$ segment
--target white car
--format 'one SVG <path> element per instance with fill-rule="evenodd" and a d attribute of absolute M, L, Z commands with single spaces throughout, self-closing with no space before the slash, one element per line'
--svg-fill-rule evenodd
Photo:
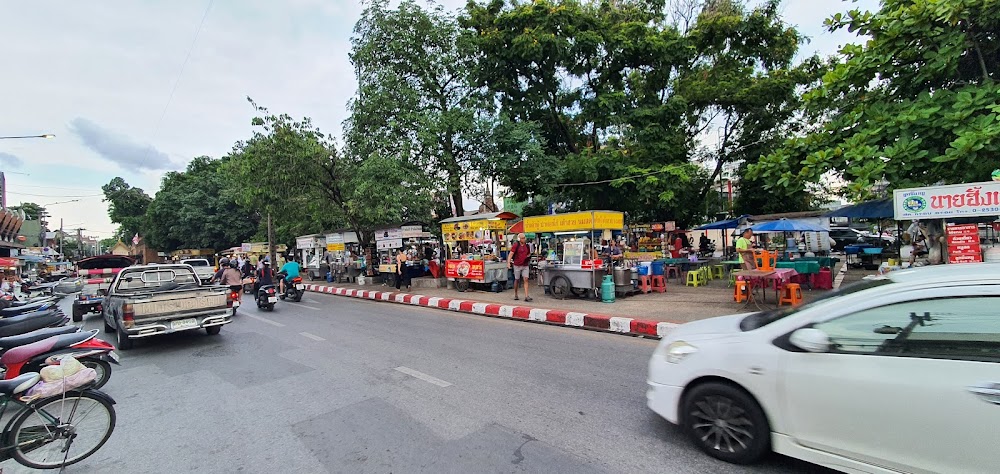
<path fill-rule="evenodd" d="M 661 340 L 649 363 L 647 403 L 652 410 L 680 427 L 700 449 L 716 458 L 735 463 L 751 463 L 771 450 L 845 472 L 983 473 L 999 471 L 997 448 L 1000 444 L 1000 264 L 945 265 L 893 272 L 879 279 L 862 281 L 801 307 L 721 317 L 681 325 Z"/>

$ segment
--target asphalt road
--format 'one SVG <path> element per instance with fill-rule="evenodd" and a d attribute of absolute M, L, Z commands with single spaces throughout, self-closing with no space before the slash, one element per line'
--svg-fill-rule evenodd
<path fill-rule="evenodd" d="M 703 473 L 771 472 L 831 472 L 778 455 L 750 468 L 716 462 L 693 448 L 677 429 L 645 408 L 644 388 L 647 361 L 656 344 L 651 340 L 309 293 L 303 303 L 280 303 L 273 313 L 260 312 L 252 303 L 240 309 L 236 319 L 217 336 L 189 332 L 136 342 L 135 349 L 121 353 L 122 361 L 104 390 L 117 400 L 117 429 L 107 444 L 92 457 L 65 470 L 72 473 L 283 472 L 388 472 Z M 30 472 L 9 460 L 0 465 L 4 473 Z M 85 321 L 86 328 L 102 328 L 99 316 L 91 315 Z"/>

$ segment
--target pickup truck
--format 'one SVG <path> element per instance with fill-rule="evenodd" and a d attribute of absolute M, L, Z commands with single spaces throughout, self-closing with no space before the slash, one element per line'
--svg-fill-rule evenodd
<path fill-rule="evenodd" d="M 134 264 L 134 260 L 129 257 L 109 254 L 82 259 L 77 264 L 76 276 L 74 280 L 75 287 L 81 292 L 73 302 L 72 313 L 72 322 L 80 322 L 87 313 L 101 313 L 101 304 L 114 276 L 123 269 Z"/>
<path fill-rule="evenodd" d="M 178 263 L 190 265 L 194 268 L 196 273 L 202 284 L 208 284 L 214 276 L 216 271 L 207 259 L 184 259 Z"/>
<path fill-rule="evenodd" d="M 222 326 L 231 322 L 240 294 L 230 292 L 229 288 L 217 286 L 202 286 L 193 266 L 184 264 L 153 265 L 132 266 L 122 270 L 113 281 L 103 304 L 104 331 L 109 333 L 116 332 L 118 350 L 131 349 L 134 339 L 204 328 L 209 335 L 219 334 Z"/>

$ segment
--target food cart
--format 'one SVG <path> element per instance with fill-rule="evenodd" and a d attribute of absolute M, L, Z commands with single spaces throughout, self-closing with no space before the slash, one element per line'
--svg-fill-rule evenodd
<path fill-rule="evenodd" d="M 593 243 L 612 239 L 612 231 L 622 231 L 624 224 L 624 213 L 613 211 L 584 211 L 564 214 L 524 217 L 524 231 L 538 234 L 551 233 L 558 239 L 556 255 L 539 262 L 539 285 L 547 285 L 550 295 L 561 300 L 570 294 L 581 297 L 591 296 L 600 300 L 600 289 L 603 276 L 610 273 L 603 266 L 604 262 L 597 258 Z M 631 287 L 632 273 L 630 268 L 622 267 L 614 270 L 616 293 L 625 291 Z"/>
<path fill-rule="evenodd" d="M 506 221 L 516 219 L 518 215 L 508 212 L 500 212 L 450 218 L 441 221 L 442 238 L 447 248 L 447 258 L 445 262 L 445 277 L 454 284 L 455 289 L 461 292 L 466 290 L 473 284 L 489 285 L 497 290 L 506 285 L 508 274 L 506 261 L 501 260 L 498 251 L 499 245 L 503 240 L 503 233 L 506 228 Z"/>
<path fill-rule="evenodd" d="M 364 265 L 364 260 L 359 251 L 359 240 L 355 232 L 347 231 L 339 231 L 325 235 L 325 245 L 329 263 L 329 268 L 334 282 L 341 282 L 345 280 L 352 280 L 359 276 Z"/>
<path fill-rule="evenodd" d="M 925 244 L 930 264 L 942 263 L 958 264 L 1000 261 L 1000 249 L 995 238 L 988 237 L 996 231 L 997 217 L 1000 213 L 1000 182 L 992 181 L 894 190 L 893 198 L 894 217 L 896 221 L 919 220 L 919 231 L 926 239 Z"/>
<path fill-rule="evenodd" d="M 300 236 L 296 238 L 296 253 L 300 260 L 303 272 L 307 275 L 309 279 L 314 281 L 325 277 L 325 272 L 321 271 L 321 262 L 325 248 L 325 237 L 320 234 L 310 234 L 308 235 Z"/>

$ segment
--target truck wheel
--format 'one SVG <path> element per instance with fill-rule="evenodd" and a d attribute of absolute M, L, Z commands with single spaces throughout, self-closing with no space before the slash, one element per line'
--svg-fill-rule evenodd
<path fill-rule="evenodd" d="M 81 322 L 85 313 L 83 309 L 78 307 L 74 305 L 72 309 L 72 322 Z"/>
<path fill-rule="evenodd" d="M 106 318 L 105 320 L 102 314 L 102 319 L 104 323 L 104 332 L 107 333 L 111 333 L 115 332 L 115 328 L 108 324 Z"/>
<path fill-rule="evenodd" d="M 117 348 L 122 351 L 130 350 L 133 346 L 133 341 L 130 339 L 125 331 L 119 327 L 116 336 Z"/>
<path fill-rule="evenodd" d="M 212 326 L 205 328 L 208 335 L 218 335 L 220 332 L 222 327 L 221 325 L 219 326 Z"/>

